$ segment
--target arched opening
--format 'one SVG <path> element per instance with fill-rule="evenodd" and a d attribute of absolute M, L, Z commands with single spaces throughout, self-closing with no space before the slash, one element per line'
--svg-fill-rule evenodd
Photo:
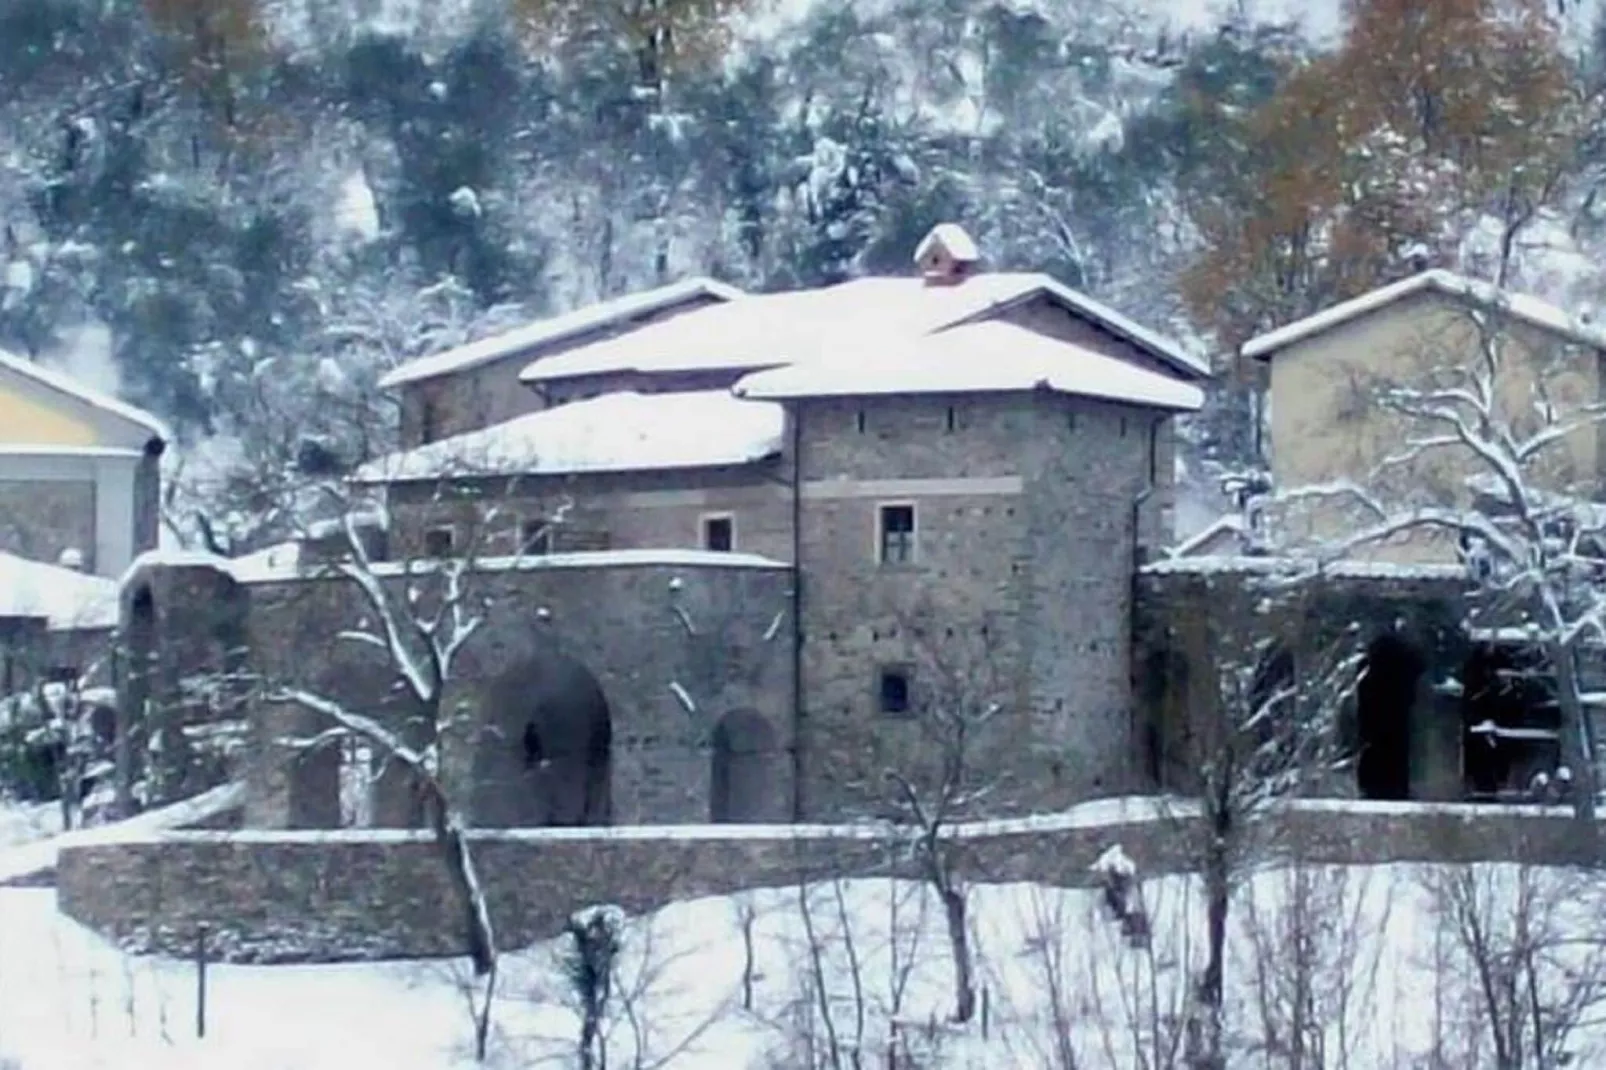
<path fill-rule="evenodd" d="M 1395 636 L 1385 636 L 1373 642 L 1367 651 L 1365 665 L 1356 693 L 1357 758 L 1356 773 L 1357 787 L 1362 798 L 1381 800 L 1404 800 L 1410 797 L 1410 761 L 1413 715 L 1420 679 L 1425 668 L 1423 658 L 1408 644 Z"/>
<path fill-rule="evenodd" d="M 1552 775 L 1560 760 L 1559 745 L 1560 713 L 1546 667 L 1541 656 L 1511 646 L 1483 646 L 1474 651 L 1462 672 L 1462 746 L 1464 787 L 1468 798 L 1485 800 L 1521 798 L 1531 794 L 1539 774 Z"/>
<path fill-rule="evenodd" d="M 542 652 L 528 658 L 499 678 L 487 692 L 483 723 L 475 757 L 473 809 L 476 824 L 487 827 L 602 826 L 611 822 L 612 728 L 608 703 L 596 678 L 577 660 L 554 652 Z"/>
<path fill-rule="evenodd" d="M 710 821 L 714 823 L 760 823 L 775 818 L 773 801 L 777 796 L 780 784 L 775 733 L 768 720 L 751 710 L 738 710 L 726 715 L 715 728 L 711 741 Z"/>

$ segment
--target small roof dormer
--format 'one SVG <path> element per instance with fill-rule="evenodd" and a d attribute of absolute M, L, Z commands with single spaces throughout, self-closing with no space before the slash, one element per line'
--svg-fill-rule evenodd
<path fill-rule="evenodd" d="M 915 252 L 914 260 L 926 285 L 951 285 L 959 283 L 978 269 L 980 262 L 980 253 L 973 239 L 963 227 L 956 223 L 944 222 L 934 227 L 920 243 Z"/>

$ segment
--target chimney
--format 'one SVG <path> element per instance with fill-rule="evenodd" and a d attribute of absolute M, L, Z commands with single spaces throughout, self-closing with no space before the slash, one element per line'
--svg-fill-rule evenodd
<path fill-rule="evenodd" d="M 917 247 L 914 260 L 927 286 L 956 285 L 977 271 L 980 263 L 979 250 L 970 235 L 958 223 L 940 223 L 930 231 Z"/>

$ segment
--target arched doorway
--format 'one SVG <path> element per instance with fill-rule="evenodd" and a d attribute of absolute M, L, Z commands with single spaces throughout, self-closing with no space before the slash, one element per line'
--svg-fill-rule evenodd
<path fill-rule="evenodd" d="M 473 812 L 476 825 L 487 827 L 602 826 L 611 822 L 612 729 L 610 709 L 598 681 L 580 662 L 557 652 L 541 652 L 525 659 L 498 679 L 488 690 L 474 764 Z"/>
<path fill-rule="evenodd" d="M 1365 665 L 1356 693 L 1356 723 L 1358 751 L 1356 762 L 1357 788 L 1362 798 L 1380 800 L 1405 800 L 1410 798 L 1412 721 L 1420 679 L 1426 666 L 1421 656 L 1408 643 L 1394 636 L 1384 636 L 1373 642 L 1367 651 Z"/>
<path fill-rule="evenodd" d="M 751 710 L 738 710 L 726 715 L 715 728 L 711 741 L 710 821 L 714 823 L 760 823 L 774 818 L 771 800 L 776 796 L 779 783 L 775 760 L 777 749 L 774 730 L 766 719 Z"/>

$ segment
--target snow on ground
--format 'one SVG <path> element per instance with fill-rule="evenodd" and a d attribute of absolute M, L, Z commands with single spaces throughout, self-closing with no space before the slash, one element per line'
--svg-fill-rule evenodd
<path fill-rule="evenodd" d="M 1173 1042 L 1190 964 L 1198 965 L 1200 904 L 1196 887 L 1184 877 L 1142 882 L 1138 897 L 1152 923 L 1149 950 L 1131 946 L 1096 891 L 1064 891 L 1028 885 L 977 886 L 970 899 L 986 1026 L 948 1027 L 951 976 L 938 903 L 919 886 L 880 879 L 812 886 L 806 916 L 796 888 L 684 902 L 626 924 L 607 1035 L 610 1066 L 729 1067 L 810 1066 L 798 1053 L 835 1041 L 865 1053 L 864 1065 L 884 1065 L 893 1030 L 931 1067 L 1058 1067 L 1057 1038 L 1066 1036 L 1085 1067 L 1154 1065 L 1155 1050 Z M 469 1067 L 466 999 L 450 963 L 403 963 L 314 967 L 213 966 L 208 970 L 206 1039 L 195 1039 L 196 969 L 185 961 L 128 958 L 55 912 L 50 890 L 0 890 L 0 1064 L 19 1070 L 167 1070 L 385 1067 L 390 1070 Z M 1482 1059 L 1455 1046 L 1477 1041 L 1483 1029 L 1460 1018 L 1471 974 L 1436 921 L 1427 884 L 1455 876 L 1419 866 L 1265 871 L 1244 884 L 1236 902 L 1229 982 L 1233 1046 L 1242 1052 L 1258 1047 L 1286 1021 L 1287 985 L 1307 966 L 1309 1042 L 1325 1044 L 1331 1065 L 1410 1066 L 1440 1038 L 1451 1066 L 1478 1067 Z M 579 1024 L 553 941 L 504 958 L 490 1066 L 569 1065 Z M 1475 879 L 1464 890 L 1506 930 L 1519 879 L 1511 866 L 1453 871 Z M 1599 906 L 1552 870 L 1538 875 L 1539 900 L 1599 918 Z M 1586 1066 L 1591 1050 L 1578 1035 L 1569 1046 Z M 1566 918 L 1569 933 L 1588 937 L 1577 918 Z"/>

